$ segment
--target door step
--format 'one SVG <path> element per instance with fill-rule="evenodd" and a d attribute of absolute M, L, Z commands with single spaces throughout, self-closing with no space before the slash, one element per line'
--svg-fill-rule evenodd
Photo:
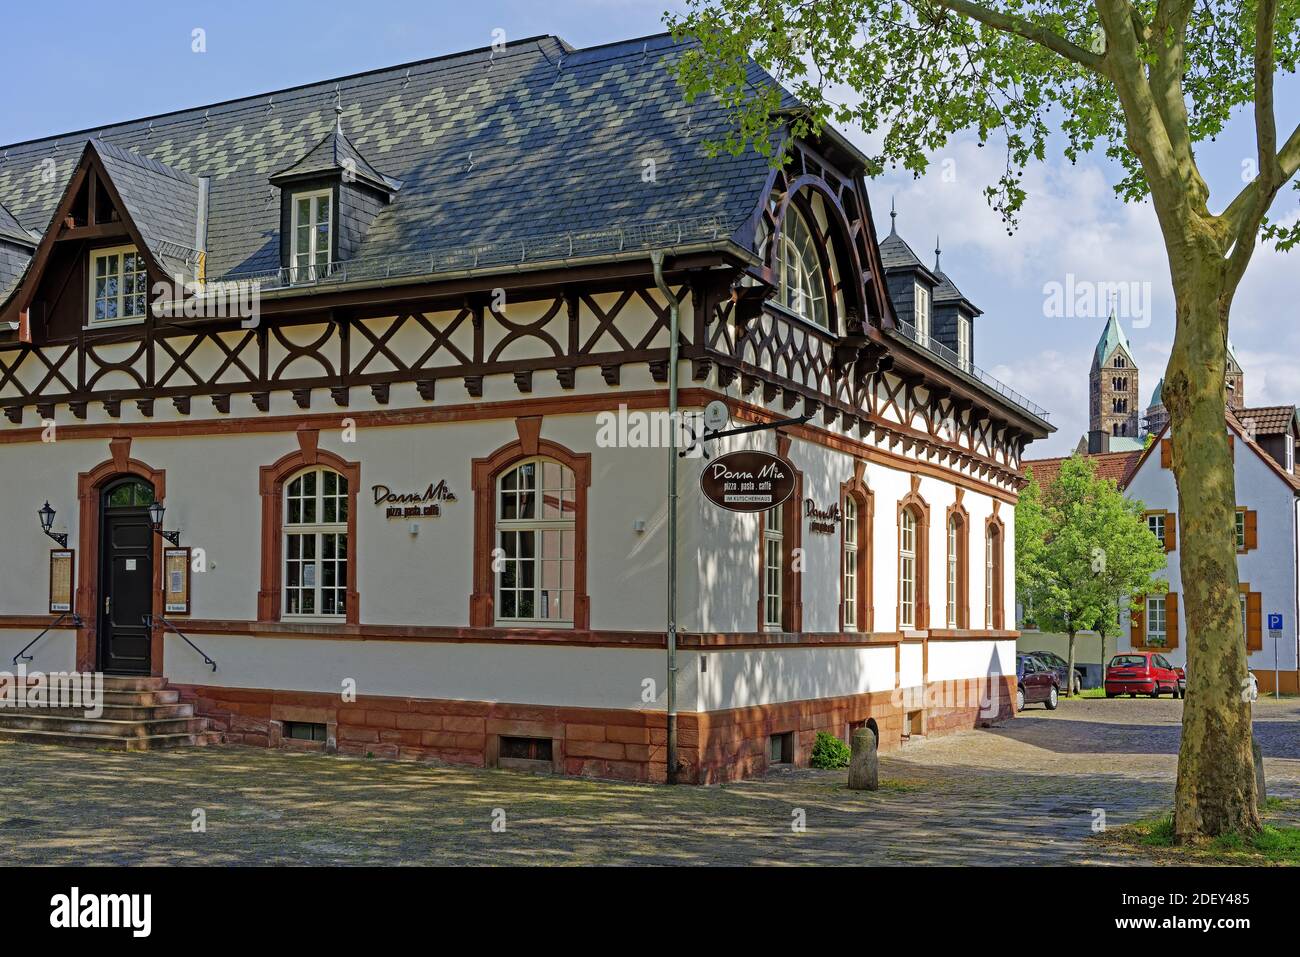
<path fill-rule="evenodd" d="M 193 704 L 179 702 L 179 691 L 167 688 L 165 677 L 104 675 L 101 715 L 88 717 L 84 708 L 0 707 L 0 740 L 136 751 L 220 743 L 223 735 L 209 730 L 207 718 L 195 717 Z"/>

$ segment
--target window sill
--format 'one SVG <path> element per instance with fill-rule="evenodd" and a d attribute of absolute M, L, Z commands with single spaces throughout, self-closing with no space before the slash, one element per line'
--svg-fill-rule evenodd
<path fill-rule="evenodd" d="M 82 327 L 84 331 L 91 331 L 99 329 L 112 328 L 117 328 L 129 326 L 142 325 L 145 321 L 145 317 L 123 319 L 96 321 L 87 323 Z"/>
<path fill-rule="evenodd" d="M 494 622 L 494 627 L 499 628 L 530 630 L 542 629 L 569 630 L 574 629 L 574 623 L 570 621 L 509 619 L 503 620 L 499 619 Z"/>

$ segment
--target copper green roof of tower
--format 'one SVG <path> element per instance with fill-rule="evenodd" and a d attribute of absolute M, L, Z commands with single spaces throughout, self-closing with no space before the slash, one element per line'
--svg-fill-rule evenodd
<path fill-rule="evenodd" d="M 1098 366 L 1102 365 L 1107 357 L 1118 347 L 1122 348 L 1128 357 L 1132 359 L 1132 351 L 1113 311 L 1107 321 L 1106 326 L 1096 348 L 1094 361 Z"/>
<path fill-rule="evenodd" d="M 1155 387 L 1147 408 L 1151 408 L 1163 405 L 1162 398 L 1163 378 L 1162 376 Z"/>

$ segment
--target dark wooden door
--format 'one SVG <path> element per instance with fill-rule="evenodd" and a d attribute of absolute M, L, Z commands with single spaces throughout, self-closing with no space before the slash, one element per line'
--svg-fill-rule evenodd
<path fill-rule="evenodd" d="M 153 589 L 153 534 L 147 509 L 138 503 L 153 494 L 142 482 L 116 485 L 105 491 L 102 511 L 99 628 L 100 667 L 109 674 L 150 674 L 150 630 L 146 622 L 152 611 Z"/>

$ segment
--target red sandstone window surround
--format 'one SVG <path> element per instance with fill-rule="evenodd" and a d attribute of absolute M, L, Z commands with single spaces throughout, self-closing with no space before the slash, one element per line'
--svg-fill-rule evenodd
<path fill-rule="evenodd" d="M 477 627 L 561 627 L 584 631 L 590 627 L 590 606 L 587 590 L 587 496 L 591 473 L 590 454 L 578 453 L 540 437 L 542 416 L 517 418 L 518 440 L 501 447 L 488 457 L 473 460 L 471 483 L 475 501 L 474 588 L 470 602 L 470 625 Z"/>
<path fill-rule="evenodd" d="M 856 460 L 853 479 L 841 484 L 843 519 L 841 531 L 841 575 L 840 631 L 871 632 L 874 628 L 873 587 L 873 559 L 874 495 L 864 482 L 865 460 Z"/>
<path fill-rule="evenodd" d="M 298 429 L 299 448 L 260 470 L 262 509 L 261 584 L 258 597 L 258 616 L 260 621 L 279 621 L 283 617 L 308 616 L 359 624 L 359 597 L 357 586 L 357 495 L 360 484 L 360 464 L 318 448 L 319 430 Z"/>

